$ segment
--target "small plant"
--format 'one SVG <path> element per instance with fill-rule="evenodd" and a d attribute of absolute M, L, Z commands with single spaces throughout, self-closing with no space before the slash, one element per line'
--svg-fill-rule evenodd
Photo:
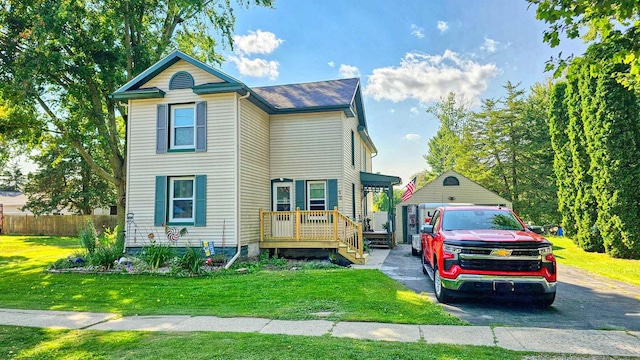
<path fill-rule="evenodd" d="M 381 225 L 384 230 L 388 230 L 389 228 L 389 222 L 386 222 Z"/>
<path fill-rule="evenodd" d="M 93 254 L 96 248 L 96 245 L 98 241 L 98 236 L 93 223 L 91 219 L 88 219 L 84 224 L 80 226 L 79 233 L 79 237 L 81 245 L 89 254 Z"/>
<path fill-rule="evenodd" d="M 170 259 L 174 257 L 175 252 L 173 248 L 167 244 L 163 244 L 155 243 L 150 246 L 146 247 L 141 254 L 141 259 L 148 263 L 152 270 L 156 270 L 160 267 L 166 264 Z"/>
<path fill-rule="evenodd" d="M 111 269 L 122 254 L 123 250 L 122 245 L 118 243 L 117 239 L 118 227 L 116 226 L 113 230 L 109 229 L 105 229 L 104 233 L 96 243 L 95 250 L 91 253 L 89 253 L 88 259 L 90 264 L 95 266 L 102 267 L 106 269 Z"/>
<path fill-rule="evenodd" d="M 178 265 L 183 269 L 187 271 L 191 274 L 200 274 L 202 271 L 202 267 L 205 263 L 205 259 L 201 256 L 200 248 L 188 247 L 186 251 L 182 257 L 178 261 Z"/>

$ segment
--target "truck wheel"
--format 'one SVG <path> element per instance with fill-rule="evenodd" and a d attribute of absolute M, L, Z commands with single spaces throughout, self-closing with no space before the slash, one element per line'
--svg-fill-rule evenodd
<path fill-rule="evenodd" d="M 536 306 L 540 308 L 547 308 L 552 305 L 555 300 L 556 293 L 554 292 L 550 294 L 546 294 L 541 298 L 536 301 Z"/>
<path fill-rule="evenodd" d="M 412 250 L 411 250 L 412 252 L 412 256 L 416 256 L 420 253 L 412 246 Z"/>
<path fill-rule="evenodd" d="M 424 253 L 423 251 L 420 255 L 421 261 L 421 265 L 423 274 L 428 274 L 428 272 L 426 268 L 426 266 L 428 266 L 428 264 L 426 264 L 424 257 Z"/>
<path fill-rule="evenodd" d="M 450 293 L 452 291 L 443 287 L 439 270 L 437 266 L 437 261 L 434 270 L 434 290 L 437 300 L 441 303 L 447 303 L 452 302 L 453 298 Z"/>

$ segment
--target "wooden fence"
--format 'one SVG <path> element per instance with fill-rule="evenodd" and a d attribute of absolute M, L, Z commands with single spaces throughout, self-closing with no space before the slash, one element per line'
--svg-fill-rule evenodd
<path fill-rule="evenodd" d="M 60 236 L 77 236 L 79 227 L 89 219 L 92 220 L 97 230 L 101 231 L 105 228 L 115 228 L 117 221 L 117 216 L 113 215 L 45 215 L 41 216 L 5 214 L 1 231 L 5 235 L 37 235 Z"/>

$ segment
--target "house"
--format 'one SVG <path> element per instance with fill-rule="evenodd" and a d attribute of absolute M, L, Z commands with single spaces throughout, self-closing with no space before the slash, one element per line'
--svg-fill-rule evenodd
<path fill-rule="evenodd" d="M 359 78 L 251 88 L 239 81 L 179 51 L 174 51 L 113 93 L 112 97 L 128 104 L 127 196 L 126 207 L 129 221 L 126 239 L 127 250 L 134 251 L 165 235 L 165 228 L 187 228 L 188 234 L 181 237 L 173 236 L 177 246 L 199 246 L 204 242 L 214 245 L 214 251 L 236 256 L 240 254 L 254 256 L 262 249 L 331 249 L 356 262 L 364 262 L 361 222 L 373 209 L 372 191 L 392 191 L 392 186 L 400 183 L 400 178 L 372 173 L 372 157 L 377 151 L 368 133 Z"/>
<path fill-rule="evenodd" d="M 422 203 L 439 203 L 444 204 L 461 203 L 481 205 L 502 206 L 512 208 L 512 203 L 508 200 L 489 190 L 453 170 L 449 170 L 439 176 L 421 188 L 415 191 L 411 197 L 405 202 L 400 202 L 396 207 L 396 219 L 397 227 L 395 230 L 395 235 L 397 240 L 411 243 L 411 235 L 417 233 L 418 229 L 414 220 L 415 216 L 409 216 L 416 213 L 412 205 L 418 205 Z"/>
<path fill-rule="evenodd" d="M 2 214 L 7 215 L 17 215 L 15 214 L 26 215 L 24 214 L 32 215 L 32 212 L 20 210 L 27 203 L 28 197 L 24 193 L 17 191 L 0 191 L 0 204 L 2 207 Z"/>

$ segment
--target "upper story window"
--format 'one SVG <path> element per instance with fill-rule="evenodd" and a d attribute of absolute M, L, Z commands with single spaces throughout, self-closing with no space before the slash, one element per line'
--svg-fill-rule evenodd
<path fill-rule="evenodd" d="M 460 185 L 459 181 L 456 177 L 452 176 L 449 176 L 445 178 L 443 182 L 443 186 L 458 186 Z"/>
<path fill-rule="evenodd" d="M 307 208 L 310 210 L 326 210 L 326 206 L 327 202 L 326 197 L 326 181 L 307 181 L 307 197 L 308 201 Z"/>
<path fill-rule="evenodd" d="M 171 128 L 170 137 L 170 149 L 195 149 L 195 109 L 194 104 L 188 104 L 186 105 L 171 105 L 170 124 Z"/>
<path fill-rule="evenodd" d="M 351 130 L 351 165 L 354 166 L 355 166 L 355 135 L 353 130 Z"/>

